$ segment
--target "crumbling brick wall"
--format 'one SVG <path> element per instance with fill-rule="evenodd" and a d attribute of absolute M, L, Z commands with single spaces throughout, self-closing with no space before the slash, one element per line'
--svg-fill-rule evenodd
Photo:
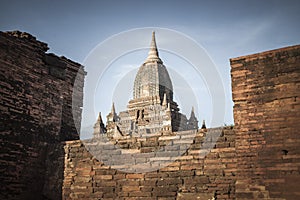
<path fill-rule="evenodd" d="M 67 140 L 79 139 L 74 123 L 72 112 L 72 96 L 74 80 L 77 75 L 83 80 L 84 72 L 81 65 L 71 61 L 63 57 L 58 57 L 53 54 L 44 53 L 48 50 L 47 44 L 36 40 L 36 38 L 26 33 L 15 31 L 13 32 L 0 32 L 0 85 L 1 135 L 0 139 L 1 145 L 0 163 L 1 167 L 1 199 L 45 199 L 50 198 L 44 193 L 48 193 L 44 187 L 46 180 L 47 163 L 45 161 L 48 156 L 47 150 L 49 148 L 56 143 Z M 73 108 L 76 114 L 75 118 L 75 122 L 80 122 L 82 101 L 82 92 L 83 82 L 79 82 L 78 88 L 82 88 L 75 91 L 74 95 L 78 102 Z M 53 196 L 58 195 L 59 191 L 54 191 Z M 54 162 L 56 158 L 51 158 Z M 62 179 L 62 170 L 60 173 Z"/>
<path fill-rule="evenodd" d="M 300 124 L 300 47 L 299 45 L 231 59 L 232 90 L 234 105 L 234 115 L 236 135 L 236 148 L 238 168 L 236 187 L 236 195 L 237 199 L 254 199 L 269 198 L 292 199 L 300 199 L 300 195 L 299 191 L 300 185 L 300 138 L 299 136 Z"/>
<path fill-rule="evenodd" d="M 235 146 L 235 134 L 231 127 L 227 127 L 222 130 L 217 142 L 213 144 L 212 149 L 205 148 L 204 141 L 210 141 L 210 132 L 199 131 L 196 135 L 192 135 L 188 132 L 177 133 L 176 136 L 156 136 L 149 138 L 147 143 L 143 142 L 138 149 L 142 151 L 133 162 L 130 159 L 137 149 L 121 149 L 119 153 L 111 153 L 111 159 L 116 159 L 116 162 L 123 157 L 128 158 L 128 163 L 124 165 L 113 165 L 112 167 L 96 159 L 94 154 L 92 154 L 86 150 L 86 146 L 80 140 L 66 142 L 65 147 L 65 166 L 63 188 L 63 199 L 99 199 L 112 200 L 116 199 L 125 200 L 134 200 L 138 199 L 147 200 L 177 200 L 211 199 L 215 198 L 220 199 L 235 199 L 235 177 L 236 169 Z M 164 161 L 170 160 L 169 153 L 173 151 L 179 153 L 178 145 L 170 146 L 168 152 L 160 153 L 154 150 L 153 154 L 157 157 L 150 157 L 141 153 L 147 151 L 155 146 L 162 148 L 164 142 L 176 144 L 189 145 L 186 153 L 178 156 L 176 160 L 168 165 L 153 171 L 141 173 L 132 173 L 121 171 L 132 164 L 146 163 L 150 165 L 158 165 Z M 102 152 L 103 157 L 108 154 L 112 149 L 104 146 L 103 149 L 107 151 L 108 153 Z M 210 151 L 207 155 L 203 156 L 204 151 Z M 138 143 L 145 140 L 141 139 L 136 141 Z M 123 144 L 122 139 L 117 142 Z M 96 141 L 94 145 L 100 145 Z"/>
<path fill-rule="evenodd" d="M 74 124 L 81 122 L 81 113 L 83 80 L 85 73 L 80 65 L 65 58 L 46 53 L 49 47 L 29 34 L 16 31 L 16 32 L 0 32 L 0 108 L 1 112 L 0 125 L 1 131 L 0 135 L 1 151 L 0 156 L 1 180 L 0 199 L 134 199 L 154 199 L 158 200 L 191 199 L 268 199 L 299 199 L 300 172 L 300 139 L 298 135 L 300 114 L 299 96 L 300 86 L 300 46 L 294 46 L 242 57 L 231 59 L 235 129 L 225 128 L 215 145 L 205 157 L 200 156 L 203 149 L 204 132 L 199 130 L 187 151 L 174 162 L 153 172 L 137 173 L 126 173 L 103 164 L 87 151 L 82 142 L 78 140 L 78 135 Z M 162 135 L 160 138 L 149 138 L 149 146 L 140 146 L 144 151 L 171 139 Z M 183 143 L 191 136 L 183 134 L 171 140 L 176 143 Z M 74 86 L 75 76 L 79 76 L 79 83 Z M 165 160 L 169 158 L 162 156 L 157 159 Z M 133 149 L 129 149 L 126 154 L 130 154 Z M 72 99 L 75 104 L 72 108 Z"/>

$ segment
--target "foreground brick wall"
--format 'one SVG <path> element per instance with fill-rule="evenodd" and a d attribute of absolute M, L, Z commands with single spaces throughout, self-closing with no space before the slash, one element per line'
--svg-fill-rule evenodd
<path fill-rule="evenodd" d="M 1 182 L 1 193 L 0 199 L 43 199 L 48 197 L 44 193 L 51 194 L 54 199 L 60 198 L 61 189 L 56 189 L 56 191 L 48 192 L 44 185 L 47 181 L 46 173 L 53 175 L 57 169 L 54 168 L 47 171 L 47 166 L 46 159 L 56 161 L 54 157 L 49 156 L 47 151 L 52 148 L 52 145 L 61 141 L 74 139 L 78 139 L 78 135 L 74 125 L 71 106 L 72 106 L 72 99 L 73 83 L 78 71 L 81 79 L 85 76 L 81 66 L 63 57 L 58 57 L 52 54 L 45 53 L 48 49 L 47 44 L 38 41 L 32 36 L 26 33 L 16 31 L 14 32 L 0 32 L 0 106 L 1 114 L 0 118 L 1 126 L 0 140 L 1 146 L 0 162 L 1 170 L 0 174 Z M 80 121 L 82 101 L 82 93 L 83 81 L 77 86 L 78 90 L 74 94 L 77 104 L 74 108 L 76 114 L 75 121 Z M 62 173 L 59 175 L 62 180 Z"/>
<path fill-rule="evenodd" d="M 255 199 L 268 198 L 291 199 L 300 199 L 300 136 L 299 134 L 300 126 L 300 46 L 299 45 L 232 59 L 231 60 L 232 89 L 234 105 L 234 115 L 236 135 L 236 146 L 238 169 L 236 187 L 236 195 L 237 199 Z"/>
<path fill-rule="evenodd" d="M 147 138 L 146 142 L 136 146 L 142 155 L 162 143 L 174 142 L 176 144 L 190 144 L 188 150 L 172 163 L 153 172 L 141 173 L 126 173 L 103 164 L 88 152 L 78 137 L 74 124 L 80 122 L 81 115 L 83 79 L 85 74 L 81 66 L 65 58 L 45 53 L 48 49 L 46 44 L 38 41 L 27 33 L 16 32 L 0 33 L 0 131 L 0 142 L 1 146 L 0 159 L 0 199 L 145 199 L 168 200 L 175 199 L 239 199 L 300 199 L 299 187 L 300 183 L 300 142 L 299 131 L 300 107 L 299 103 L 300 79 L 300 45 L 247 56 L 231 59 L 235 126 L 234 130 L 228 127 L 224 129 L 213 149 L 204 158 L 200 155 L 207 150 L 203 141 L 211 136 L 209 132 L 200 131 L 192 138 L 193 143 L 187 142 L 192 136 L 187 133 L 181 133 L 175 137 L 162 135 Z M 126 149 L 113 158 L 131 156 L 135 150 L 126 148 L 126 141 L 118 141 L 118 145 Z M 170 158 L 162 154 L 149 161 L 151 165 Z M 75 76 L 79 75 L 79 82 L 73 94 Z M 74 95 L 75 105 L 74 110 L 75 120 L 72 115 L 72 94 Z M 148 160 L 142 156 L 140 160 Z"/>
<path fill-rule="evenodd" d="M 205 157 L 200 156 L 206 149 L 202 144 L 205 139 L 209 139 L 210 135 L 202 131 L 198 132 L 195 137 L 190 138 L 190 134 L 185 132 L 177 134 L 177 137 L 163 136 L 154 137 L 150 139 L 151 143 L 139 145 L 141 152 L 150 147 L 157 146 L 163 142 L 186 143 L 190 146 L 185 154 L 179 156 L 177 160 L 167 166 L 153 172 L 137 173 L 126 173 L 115 169 L 100 162 L 92 155 L 87 150 L 81 141 L 70 141 L 65 144 L 65 165 L 63 189 L 63 199 L 118 199 L 135 200 L 139 199 L 146 200 L 172 200 L 179 199 L 184 200 L 205 199 L 205 200 L 214 198 L 221 199 L 234 199 L 236 166 L 234 134 L 233 130 L 229 127 L 222 130 L 222 133 L 214 147 Z M 140 159 L 149 159 L 149 165 L 153 165 L 169 158 L 166 154 L 161 154 L 155 158 L 148 158 L 141 153 L 139 157 L 134 163 L 138 163 Z M 132 157 L 131 154 L 137 150 L 131 149 L 124 153 L 112 155 L 111 159 L 121 159 L 122 156 Z M 170 148 L 170 151 L 179 151 L 175 148 Z M 190 139 L 192 140 L 192 144 L 190 145 Z M 107 148 L 108 153 L 111 150 Z M 119 169 L 117 165 L 114 167 Z"/>

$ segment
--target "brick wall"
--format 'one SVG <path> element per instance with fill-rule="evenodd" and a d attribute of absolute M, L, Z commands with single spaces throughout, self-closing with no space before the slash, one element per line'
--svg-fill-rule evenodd
<path fill-rule="evenodd" d="M 148 138 L 148 142 L 140 144 L 137 149 L 121 149 L 120 154 L 115 153 L 109 158 L 119 160 L 123 157 L 128 158 L 128 166 L 123 166 L 115 165 L 111 167 L 100 162 L 86 150 L 86 146 L 80 141 L 70 141 L 65 144 L 65 166 L 63 188 L 63 199 L 122 199 L 126 200 L 147 199 L 155 200 L 196 199 L 211 199 L 214 197 L 218 199 L 234 199 L 235 195 L 235 180 L 236 166 L 234 132 L 230 127 L 223 129 L 217 143 L 214 144 L 212 149 L 210 150 L 205 147 L 204 142 L 210 140 L 210 132 L 199 131 L 196 135 L 191 135 L 187 132 L 177 133 L 177 136 L 155 136 Z M 170 160 L 169 153 L 173 151 L 179 152 L 176 145 L 170 147 L 168 152 L 160 153 L 153 152 L 157 157 L 149 157 L 145 153 L 151 147 L 158 146 L 163 149 L 163 144 L 168 143 L 185 145 L 185 143 L 189 145 L 188 150 L 168 165 L 153 171 L 141 173 L 127 173 L 121 170 L 130 167 L 132 162 L 137 166 L 141 162 L 151 165 L 158 165 L 164 161 Z M 104 146 L 102 149 L 107 150 L 101 154 L 106 156 L 112 149 Z M 139 152 L 134 162 L 130 160 L 138 148 Z M 204 157 L 202 155 L 206 150 L 211 152 Z M 119 140 L 117 145 L 124 143 Z M 142 141 L 134 141 L 138 144 Z M 93 145 L 99 146 L 99 142 Z"/>
<path fill-rule="evenodd" d="M 300 185 L 300 136 L 299 134 L 300 126 L 300 47 L 299 45 L 232 59 L 231 60 L 232 90 L 234 105 L 234 115 L 236 135 L 236 148 L 238 168 L 236 187 L 236 195 L 237 199 L 257 199 L 264 198 L 295 199 L 300 199 L 300 195 L 299 191 Z"/>
<path fill-rule="evenodd" d="M 45 161 L 49 156 L 47 151 L 56 143 L 67 140 L 78 139 L 78 135 L 74 123 L 71 106 L 72 106 L 72 99 L 73 83 L 78 71 L 81 79 L 85 76 L 81 65 L 73 62 L 63 57 L 58 57 L 53 54 L 44 53 L 48 50 L 47 44 L 36 40 L 36 38 L 26 33 L 16 31 L 14 32 L 0 32 L 0 87 L 1 133 L 0 137 L 1 149 L 0 159 L 1 171 L 0 175 L 1 179 L 1 199 L 43 199 L 48 197 L 42 193 L 48 189 L 43 187 L 46 180 L 45 172 L 47 164 Z M 80 88 L 74 92 L 74 99 L 77 100 L 74 109 L 76 122 L 80 120 L 81 114 L 83 81 L 82 80 L 76 88 Z"/>
<path fill-rule="evenodd" d="M 157 146 L 161 147 L 168 143 L 189 145 L 187 151 L 182 153 L 175 161 L 152 172 L 136 173 L 123 172 L 101 162 L 88 152 L 84 144 L 80 141 L 74 124 L 80 125 L 84 72 L 81 65 L 65 58 L 46 53 L 49 47 L 29 34 L 17 32 L 0 32 L 0 124 L 1 131 L 0 136 L 1 151 L 0 156 L 1 199 L 124 199 L 128 200 L 143 199 L 154 199 L 158 200 L 177 199 L 299 199 L 300 173 L 300 138 L 298 133 L 300 114 L 299 96 L 300 92 L 300 46 L 289 47 L 247 56 L 231 59 L 231 67 L 235 128 L 225 127 L 212 149 L 207 150 L 205 145 L 213 132 L 200 130 L 195 136 L 186 132 L 178 133 L 175 137 L 160 135 L 149 137 L 145 140 L 117 141 L 117 145 L 124 149 L 110 159 L 116 160 L 123 157 L 131 158 L 138 150 L 140 157 L 133 163 L 146 162 L 151 166 L 170 158 L 162 153 L 154 158 L 142 157 L 148 152 L 155 152 Z M 74 80 L 78 74 L 79 83 L 74 86 Z M 179 151 L 174 146 L 169 151 Z M 205 157 L 202 156 L 205 151 L 210 151 Z M 72 99 L 75 106 L 72 111 Z M 71 112 L 75 113 L 74 119 Z"/>

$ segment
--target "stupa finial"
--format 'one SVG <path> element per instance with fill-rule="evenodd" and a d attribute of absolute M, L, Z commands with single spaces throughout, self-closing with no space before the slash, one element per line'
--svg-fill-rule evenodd
<path fill-rule="evenodd" d="M 157 48 L 155 36 L 155 32 L 153 30 L 152 35 L 152 39 L 151 43 L 150 48 L 147 59 L 146 59 L 145 63 L 150 62 L 154 62 L 154 61 L 162 63 L 161 58 L 160 60 Z"/>

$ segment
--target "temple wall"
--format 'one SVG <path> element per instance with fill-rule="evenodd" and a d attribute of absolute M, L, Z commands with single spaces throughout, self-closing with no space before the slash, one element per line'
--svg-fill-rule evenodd
<path fill-rule="evenodd" d="M 46 173 L 56 173 L 55 168 L 47 172 L 47 163 L 45 161 L 48 156 L 48 150 L 52 148 L 54 144 L 62 141 L 78 139 L 78 135 L 74 123 L 72 112 L 72 95 L 74 80 L 77 74 L 78 70 L 82 70 L 79 74 L 83 79 L 84 74 L 80 64 L 75 63 L 63 57 L 58 57 L 53 54 L 44 53 L 48 50 L 47 44 L 37 41 L 36 38 L 28 34 L 16 31 L 14 32 L 0 32 L 0 85 L 1 135 L 0 139 L 1 147 L 0 161 L 1 169 L 1 189 L 0 199 L 43 199 L 53 197 L 52 199 L 60 198 L 61 190 L 58 185 L 51 187 L 58 187 L 53 191 L 47 191 L 50 187 L 44 187 L 48 180 L 47 179 Z M 83 83 L 81 80 L 74 95 L 76 101 L 74 109 L 76 122 L 81 121 L 82 91 Z M 62 173 L 57 175 L 62 179 Z M 56 158 L 48 158 L 51 159 L 56 162 Z"/>
<path fill-rule="evenodd" d="M 115 151 L 112 147 L 106 146 L 100 147 L 106 151 L 101 154 L 101 158 L 105 157 L 109 154 L 109 159 L 117 163 L 121 158 L 126 159 L 125 165 L 107 165 L 103 162 L 95 158 L 95 151 L 93 155 L 87 151 L 85 144 L 80 141 L 70 141 L 65 143 L 65 166 L 63 188 L 63 199 L 122 199 L 131 200 L 140 199 L 144 200 L 151 199 L 164 200 L 187 199 L 212 199 L 213 197 L 219 199 L 234 199 L 235 195 L 235 176 L 236 172 L 235 141 L 234 131 L 229 127 L 220 130 L 220 136 L 215 144 L 211 138 L 213 133 L 201 131 L 194 135 L 187 131 L 178 133 L 174 136 L 155 136 L 151 137 L 146 140 L 137 140 L 133 142 L 126 140 L 119 140 L 117 145 L 121 148 L 119 152 Z M 179 152 L 181 147 L 187 147 L 186 153 L 177 156 L 176 160 L 164 166 L 163 165 L 171 160 L 170 153 L 174 155 Z M 138 170 L 147 169 L 154 166 L 158 166 L 158 170 L 140 173 L 139 171 L 132 173 L 128 172 L 129 168 L 134 169 L 136 165 Z M 163 148 L 168 143 L 174 144 L 168 147 L 168 151 L 163 152 L 159 152 L 155 147 Z M 129 149 L 128 143 L 139 143 L 136 149 Z M 132 160 L 138 148 L 140 153 Z M 138 168 L 140 163 L 147 164 Z M 212 144 L 212 149 L 208 148 L 209 144 Z M 206 156 L 202 153 L 209 152 Z M 153 152 L 150 155 L 146 152 Z"/>
<path fill-rule="evenodd" d="M 231 59 L 232 90 L 234 105 L 234 114 L 236 137 L 236 151 L 238 168 L 236 187 L 236 195 L 237 199 L 258 199 L 267 198 L 290 199 L 300 199 L 299 187 L 300 183 L 300 134 L 299 136 L 300 124 L 299 122 L 300 116 L 300 47 L 299 45 Z"/>

